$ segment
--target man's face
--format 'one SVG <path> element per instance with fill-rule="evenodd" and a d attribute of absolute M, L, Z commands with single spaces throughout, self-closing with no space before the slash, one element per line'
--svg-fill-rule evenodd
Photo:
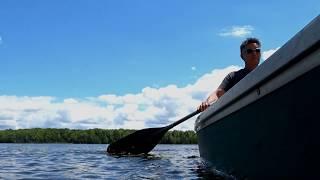
<path fill-rule="evenodd" d="M 243 57 L 247 65 L 252 66 L 250 67 L 254 66 L 254 67 L 258 66 L 260 60 L 261 54 L 259 45 L 256 43 L 249 43 L 251 44 L 247 44 L 245 49 L 242 52 Z"/>

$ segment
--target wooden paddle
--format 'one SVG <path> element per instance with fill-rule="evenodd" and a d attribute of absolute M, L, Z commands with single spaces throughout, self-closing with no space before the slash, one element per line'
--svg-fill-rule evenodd
<path fill-rule="evenodd" d="M 167 131 L 179 124 L 187 120 L 192 117 L 201 112 L 201 111 L 198 110 L 194 112 L 171 124 L 167 126 L 158 128 L 150 128 L 139 130 L 113 143 L 108 146 L 107 151 L 109 154 L 124 155 L 129 155 L 146 154 L 152 150 L 160 141 L 161 139 Z"/>

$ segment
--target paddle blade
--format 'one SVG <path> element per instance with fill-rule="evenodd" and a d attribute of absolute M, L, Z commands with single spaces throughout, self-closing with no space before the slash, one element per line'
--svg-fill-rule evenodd
<path fill-rule="evenodd" d="M 109 145 L 107 149 L 107 152 L 111 154 L 117 154 L 124 155 L 131 154 L 135 155 L 140 154 L 146 154 L 152 150 L 159 142 L 163 136 L 168 130 L 164 127 L 165 128 L 151 128 L 139 130 Z"/>
<path fill-rule="evenodd" d="M 159 143 L 161 139 L 168 130 L 183 122 L 201 112 L 199 111 L 201 110 L 196 110 L 196 111 L 173 123 L 167 126 L 160 128 L 150 128 L 137 131 L 113 143 L 108 146 L 107 151 L 108 153 L 113 154 L 131 154 L 135 155 L 140 154 L 145 154 L 149 152 Z"/>

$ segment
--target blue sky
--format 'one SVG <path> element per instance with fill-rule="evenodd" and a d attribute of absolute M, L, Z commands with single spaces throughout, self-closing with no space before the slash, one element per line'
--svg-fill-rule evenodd
<path fill-rule="evenodd" d="M 247 37 L 257 37 L 262 41 L 264 54 L 268 56 L 280 47 L 320 13 L 320 1 L 239 1 L 229 2 L 205 0 L 201 1 L 171 0 L 158 1 L 136 0 L 108 1 L 96 0 L 92 1 L 84 0 L 73 1 L 69 0 L 43 1 L 38 0 L 24 1 L 1 0 L 0 5 L 0 95 L 0 129 L 13 128 L 50 127 L 67 128 L 139 128 L 165 124 L 171 122 L 192 111 L 207 94 L 218 85 L 225 74 L 244 65 L 239 56 L 239 44 Z M 178 128 L 183 129 L 193 129 L 193 121 Z"/>

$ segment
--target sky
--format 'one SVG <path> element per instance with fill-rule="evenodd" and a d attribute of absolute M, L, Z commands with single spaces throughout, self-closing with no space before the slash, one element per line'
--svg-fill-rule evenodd
<path fill-rule="evenodd" d="M 160 1 L 146 0 L 76 0 L 58 0 L 52 1 L 32 0 L 28 1 L 0 0 L 0 129 L 55 128 L 89 129 L 94 128 L 115 129 L 119 128 L 136 129 L 151 127 L 160 127 L 171 123 L 196 110 L 197 106 L 217 87 L 228 73 L 242 68 L 244 64 L 239 55 L 239 46 L 246 37 L 258 37 L 262 43 L 262 63 L 320 13 L 320 0 L 298 1 L 221 1 L 203 0 L 199 1 L 185 0 L 164 0 Z M 175 128 L 181 130 L 193 130 L 195 117 Z"/>

